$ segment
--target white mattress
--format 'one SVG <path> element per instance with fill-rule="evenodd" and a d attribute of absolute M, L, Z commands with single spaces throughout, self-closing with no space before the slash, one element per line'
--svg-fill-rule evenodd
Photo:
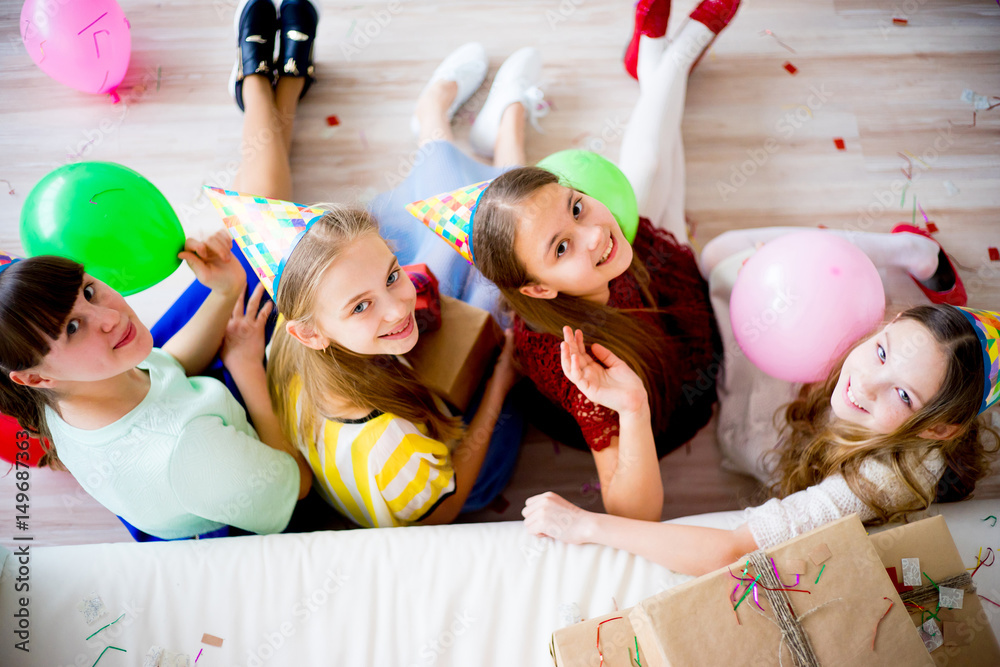
<path fill-rule="evenodd" d="M 547 649 L 551 632 L 565 624 L 561 607 L 575 602 L 584 617 L 599 615 L 635 602 L 688 579 L 627 553 L 598 546 L 571 546 L 527 535 L 519 522 L 362 530 L 232 538 L 194 542 L 53 547 L 30 550 L 30 654 L 14 650 L 10 628 L 19 595 L 12 592 L 18 564 L 8 552 L 0 584 L 0 612 L 2 619 L 1 665 L 91 665 L 107 644 L 123 648 L 128 652 L 106 651 L 99 666 L 138 665 L 151 644 L 188 654 L 192 665 L 200 649 L 204 649 L 197 666 L 372 665 L 387 667 L 421 665 L 552 665 Z M 981 518 L 999 513 L 996 500 L 948 505 L 943 513 L 969 566 L 979 546 L 1000 547 L 1000 526 L 992 530 Z M 101 596 L 109 612 L 89 626 L 76 606 L 92 591 Z M 984 594 L 1000 602 L 1000 567 L 981 569 L 975 580 Z M 677 520 L 729 528 L 739 523 L 740 512 L 728 512 Z M 204 632 L 225 639 L 221 649 L 200 644 Z M 125 611 L 126 617 L 87 642 L 87 636 Z M 1000 609 L 987 604 L 993 628 L 1000 629 Z"/>

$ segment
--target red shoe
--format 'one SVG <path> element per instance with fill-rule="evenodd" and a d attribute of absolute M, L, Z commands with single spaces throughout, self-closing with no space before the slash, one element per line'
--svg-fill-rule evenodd
<path fill-rule="evenodd" d="M 690 15 L 690 19 L 700 22 L 707 27 L 717 36 L 731 21 L 735 15 L 741 0 L 703 0 Z M 691 66 L 692 71 L 715 41 L 715 36 L 705 47 Z"/>
<path fill-rule="evenodd" d="M 635 27 L 632 39 L 628 45 L 624 57 L 624 62 L 626 70 L 632 78 L 637 79 L 637 64 L 640 36 L 644 35 L 653 38 L 663 37 L 666 33 L 671 6 L 671 0 L 639 0 L 636 6 L 635 19 Z"/>
<path fill-rule="evenodd" d="M 967 302 L 967 294 L 957 270 L 939 243 L 939 262 L 944 258 L 954 276 L 955 281 L 953 286 L 945 291 L 934 291 L 911 275 L 912 279 L 932 303 L 939 304 L 946 304 L 954 306 L 965 306 Z M 937 242 L 929 233 L 922 229 L 908 224 L 900 224 L 892 229 L 892 233 L 911 233 L 926 237 Z"/>
<path fill-rule="evenodd" d="M 703 0 L 690 15 L 691 19 L 702 23 L 717 35 L 727 26 L 735 15 L 741 0 Z"/>

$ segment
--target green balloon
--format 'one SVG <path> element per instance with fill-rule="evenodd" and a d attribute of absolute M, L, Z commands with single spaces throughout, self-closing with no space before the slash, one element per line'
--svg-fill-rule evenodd
<path fill-rule="evenodd" d="M 598 200 L 606 206 L 614 216 L 628 241 L 632 244 L 637 233 L 639 218 L 636 198 L 632 186 L 622 171 L 614 164 L 598 154 L 589 151 L 573 149 L 557 152 L 538 162 L 537 166 L 558 175 L 562 183 Z"/>
<path fill-rule="evenodd" d="M 72 259 L 84 265 L 86 271 L 124 295 L 134 294 L 159 282 L 171 274 L 180 264 L 177 255 L 183 248 L 186 236 L 173 209 L 158 189 L 137 172 L 118 164 L 107 162 L 81 162 L 60 167 L 43 178 L 28 195 L 20 216 L 20 232 L 22 243 L 29 255 L 58 255 Z"/>

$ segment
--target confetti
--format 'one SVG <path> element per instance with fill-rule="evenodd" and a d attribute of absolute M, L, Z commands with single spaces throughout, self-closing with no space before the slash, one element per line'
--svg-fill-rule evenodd
<path fill-rule="evenodd" d="M 199 651 L 196 657 L 194 662 L 197 663 L 203 651 L 203 649 L 199 649 Z"/>
<path fill-rule="evenodd" d="M 918 203 L 918 208 L 927 225 L 933 224 L 929 221 L 929 220 L 927 215 L 920 205 Z"/>
<path fill-rule="evenodd" d="M 326 118 L 326 122 L 328 126 L 337 126 L 341 123 L 336 115 L 331 115 Z"/>
<path fill-rule="evenodd" d="M 950 196 L 954 196 L 958 194 L 960 190 L 954 183 L 949 180 L 944 180 L 942 183 L 949 197 Z"/>
<path fill-rule="evenodd" d="M 757 580 L 760 578 L 761 574 L 758 574 L 751 584 L 749 588 L 747 589 L 739 600 L 733 610 L 737 609 L 750 592 L 756 588 Z"/>
<path fill-rule="evenodd" d="M 102 627 L 87 637 L 86 640 L 88 640 L 103 630 L 117 622 L 123 618 L 125 614 L 123 612 L 120 616 L 110 623 Z"/>
<path fill-rule="evenodd" d="M 86 624 L 90 624 L 108 612 L 100 596 L 94 592 L 88 598 L 84 598 L 77 608 L 83 613 Z"/>
<path fill-rule="evenodd" d="M 926 225 L 927 232 L 932 234 L 937 233 L 939 230 L 935 223 L 927 220 Z"/>
<path fill-rule="evenodd" d="M 224 639 L 205 633 L 201 639 L 201 643 L 217 647 L 222 647 Z"/>
<path fill-rule="evenodd" d="M 190 667 L 190 657 L 186 654 L 173 652 L 168 650 L 164 650 L 160 659 L 159 667 Z"/>
<path fill-rule="evenodd" d="M 906 18 L 902 18 L 894 17 L 892 21 L 894 25 L 906 25 L 908 24 L 908 20 Z"/>
<path fill-rule="evenodd" d="M 786 61 L 783 66 L 791 75 L 795 75 L 798 71 L 796 67 L 792 64 Z"/>
<path fill-rule="evenodd" d="M 842 151 L 846 150 L 845 143 L 842 138 L 834 138 L 834 142 L 836 149 Z"/>
<path fill-rule="evenodd" d="M 142 667 L 159 667 L 160 660 L 163 650 L 160 646 L 152 645 L 148 650 L 143 660 Z"/>
<path fill-rule="evenodd" d="M 963 609 L 964 590 L 942 586 L 939 589 L 939 606 L 952 609 Z"/>
<path fill-rule="evenodd" d="M 979 597 L 994 605 L 1000 608 L 1000 604 L 997 603 L 992 600 L 981 594 L 978 594 Z"/>
<path fill-rule="evenodd" d="M 832 554 L 827 544 L 824 543 L 815 548 L 809 553 L 809 557 L 815 565 L 819 566 L 831 557 Z"/>
<path fill-rule="evenodd" d="M 1000 250 L 995 247 L 988 247 L 989 259 L 992 261 L 1000 261 Z"/>
<path fill-rule="evenodd" d="M 817 584 L 822 576 L 825 569 L 825 562 L 821 567 L 820 571 L 814 583 Z"/>
<path fill-rule="evenodd" d="M 918 558 L 903 558 L 902 561 L 903 584 L 909 586 L 920 586 L 922 582 L 919 560 Z"/>
<path fill-rule="evenodd" d="M 9 189 L 9 195 L 15 195 L 15 191 L 13 186 L 10 182 L 5 179 L 0 179 L 0 182 L 2 182 L 6 184 Z"/>
<path fill-rule="evenodd" d="M 904 186 L 901 197 L 900 207 L 903 208 L 905 205 L 906 194 L 909 186 L 909 183 L 908 183 L 904 185 Z"/>
<path fill-rule="evenodd" d="M 987 521 L 991 519 L 992 519 L 992 522 L 991 527 L 996 527 L 997 523 L 997 517 L 992 515 L 990 515 L 985 518 L 981 520 L 983 521 Z"/>
<path fill-rule="evenodd" d="M 499 514 L 503 513 L 509 507 L 510 503 L 503 495 L 499 495 L 493 500 L 488 507 L 492 511 Z"/>
<path fill-rule="evenodd" d="M 887 615 L 894 605 L 893 601 L 886 597 L 883 598 L 883 599 L 890 602 L 889 606 L 879 619 L 876 624 L 874 632 L 871 646 L 871 650 L 874 651 L 878 631 L 880 624 L 885 617 Z"/>
<path fill-rule="evenodd" d="M 763 36 L 767 35 L 773 37 L 777 43 L 793 54 L 797 52 L 791 47 L 786 44 L 775 35 L 772 31 L 768 29 L 764 29 L 759 32 L 759 35 Z"/>
<path fill-rule="evenodd" d="M 981 546 L 977 555 L 977 565 L 973 568 L 966 568 L 973 570 L 970 577 L 974 577 L 980 567 L 991 567 L 994 563 L 996 559 L 996 555 L 991 546 L 987 548 L 987 558 L 985 559 L 981 558 L 982 554 L 982 548 Z M 989 558 L 989 562 L 985 561 Z"/>
<path fill-rule="evenodd" d="M 601 648 L 600 641 L 600 632 L 601 626 L 605 623 L 611 621 L 623 619 L 622 615 L 617 617 L 607 619 L 598 623 L 597 630 L 597 634 L 596 647 L 598 651 L 600 658 L 600 665 L 603 667 L 604 661 L 604 657 L 603 652 Z"/>
<path fill-rule="evenodd" d="M 118 647 L 112 646 L 106 646 L 99 655 L 97 659 L 93 664 L 95 667 L 103 656 L 106 651 L 110 649 L 119 651 L 123 652 L 127 652 L 126 650 Z"/>

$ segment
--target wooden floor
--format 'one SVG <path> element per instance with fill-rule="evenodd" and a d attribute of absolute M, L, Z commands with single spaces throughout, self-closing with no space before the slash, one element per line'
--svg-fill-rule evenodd
<path fill-rule="evenodd" d="M 898 222 L 924 219 L 917 205 L 940 230 L 937 237 L 958 262 L 974 306 L 1000 308 L 1000 262 L 990 261 L 988 248 L 1000 246 L 1000 108 L 974 111 L 962 92 L 1000 96 L 1000 6 L 989 0 L 951 2 L 944 0 L 747 0 L 731 27 L 724 32 L 690 77 L 683 130 L 687 159 L 687 211 L 699 246 L 725 230 L 766 225 L 811 225 L 886 232 Z M 624 72 L 619 59 L 632 30 L 629 0 L 527 0 L 388 3 L 383 0 L 324 1 L 316 54 L 319 80 L 300 108 L 293 151 L 296 200 L 364 202 L 408 173 L 413 145 L 407 123 L 416 97 L 440 58 L 467 40 L 484 42 L 494 70 L 508 53 L 524 45 L 537 45 L 545 59 L 545 92 L 553 110 L 542 122 L 546 134 L 529 134 L 530 161 L 567 147 L 586 148 L 616 158 L 638 87 Z M 203 183 L 226 185 L 238 152 L 241 117 L 226 88 L 233 57 L 232 14 L 237 0 L 120 0 L 132 26 L 132 61 L 116 106 L 106 97 L 81 94 L 50 80 L 32 63 L 18 37 L 19 0 L 0 0 L 0 186 L 0 225 L 0 248 L 20 250 L 17 228 L 21 207 L 34 184 L 55 167 L 87 159 L 121 162 L 147 176 L 171 201 L 191 235 L 219 224 L 199 192 Z M 39 545 L 129 539 L 112 515 L 94 503 L 67 474 L 35 471 L 31 497 L 32 530 Z M 720 470 L 710 427 L 699 435 L 688 454 L 683 449 L 664 460 L 665 518 L 747 504 L 756 485 Z M 506 512 L 485 511 L 476 518 L 516 518 L 521 498 L 536 489 L 559 488 L 581 503 L 595 503 L 590 455 L 560 450 L 536 433 L 527 441 Z M 151 324 L 191 278 L 184 268 L 158 287 L 130 299 L 142 318 Z M 0 481 L 0 526 L 12 526 L 15 511 L 13 474 Z M 485 94 L 478 94 L 455 124 L 460 145 Z M 674 3 L 673 30 L 696 3 L 688 0 Z M 979 492 L 1000 498 L 1000 480 L 993 478 Z M 339 127 L 326 125 L 330 115 L 339 117 Z"/>

